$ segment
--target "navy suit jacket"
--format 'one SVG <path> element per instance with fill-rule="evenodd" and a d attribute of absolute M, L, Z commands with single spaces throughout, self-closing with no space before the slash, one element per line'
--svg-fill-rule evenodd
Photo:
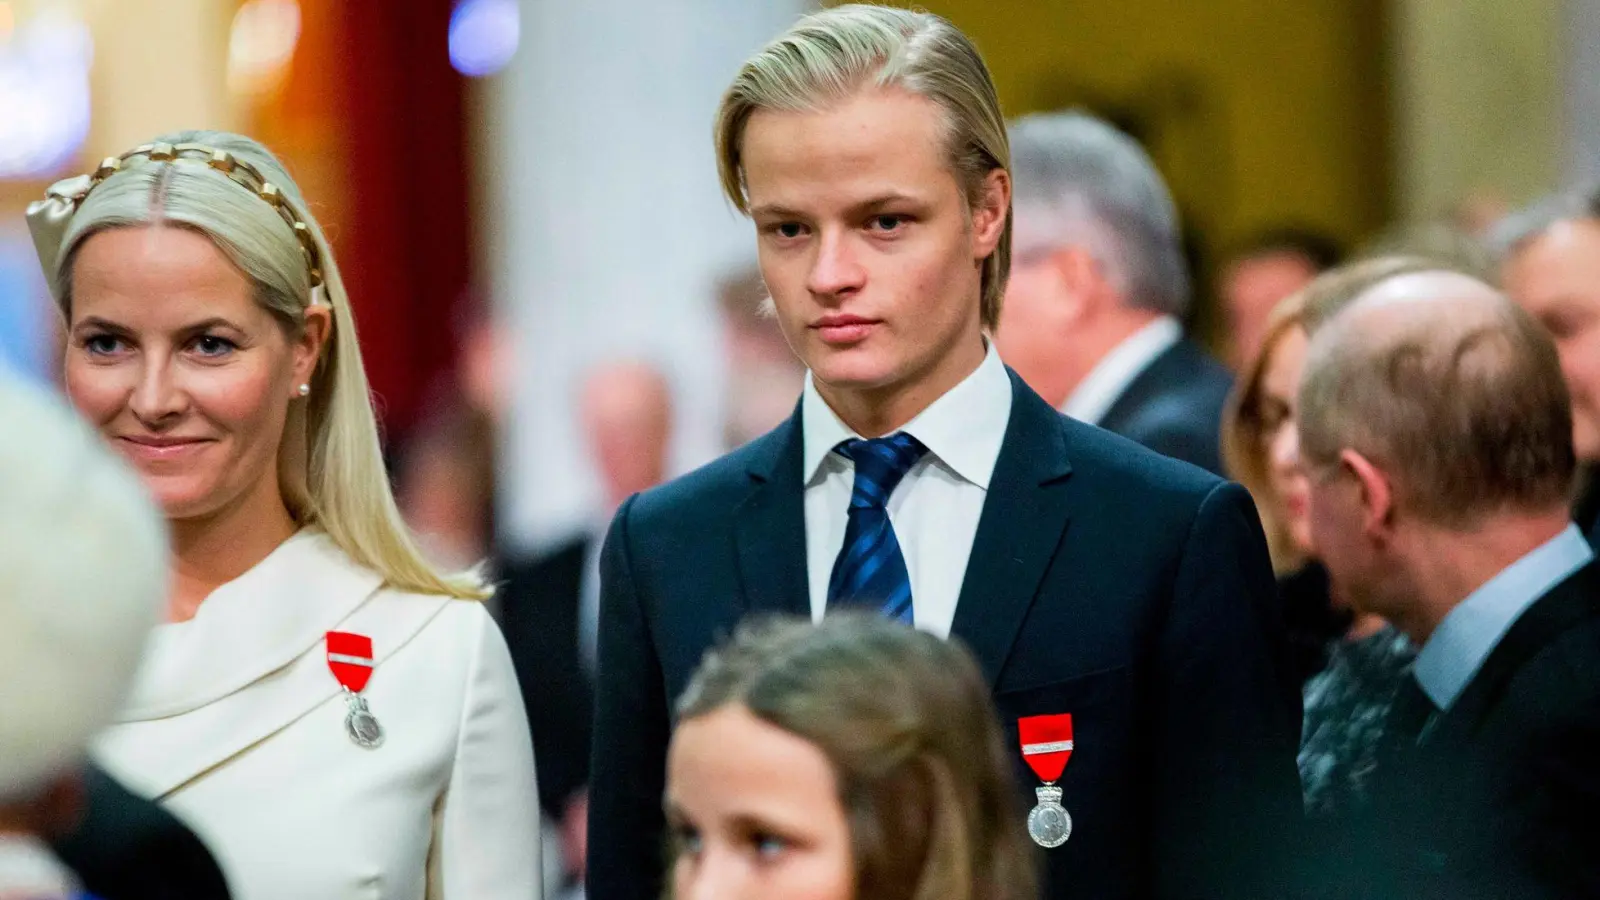
<path fill-rule="evenodd" d="M 1244 489 L 1057 413 L 1012 374 L 1014 406 L 983 510 L 954 616 L 952 634 L 972 649 L 990 685 L 1008 746 L 1018 747 L 1017 718 L 1037 714 L 1072 713 L 1076 747 L 1060 783 L 1075 829 L 1066 845 L 1040 853 L 1048 898 L 1282 896 L 1271 868 L 1283 865 L 1301 805 L 1295 761 L 1299 724 L 1298 689 L 1283 678 L 1273 581 L 1259 520 Z M 799 412 L 773 432 L 679 480 L 632 498 L 618 510 L 602 555 L 601 659 L 591 793 L 588 894 L 594 900 L 658 898 L 663 856 L 662 798 L 671 709 L 704 654 L 744 616 L 764 611 L 809 616 L 802 475 L 802 428 Z M 1037 781 L 1018 751 L 1015 758 L 1019 818 L 1033 803 Z"/>
<path fill-rule="evenodd" d="M 1582 530 L 1592 546 L 1600 548 L 1600 467 L 1592 463 L 1587 463 L 1580 474 L 1581 491 L 1574 505 L 1574 519 Z"/>
<path fill-rule="evenodd" d="M 572 797 L 587 785 L 592 737 L 593 687 L 580 651 L 582 593 L 590 549 L 595 538 L 587 536 L 571 540 L 532 560 L 506 562 L 501 570 L 498 589 L 499 621 L 520 684 L 537 758 L 539 795 L 542 811 L 553 820 L 560 821 Z"/>
<path fill-rule="evenodd" d="M 1328 870 L 1356 883 L 1340 885 L 1338 877 L 1324 877 L 1323 884 L 1337 887 L 1329 896 L 1394 900 L 1544 900 L 1600 897 L 1600 737 L 1600 566 L 1592 562 L 1550 590 L 1523 613 L 1502 638 L 1448 712 L 1439 713 L 1416 746 L 1386 758 L 1375 775 L 1370 819 L 1351 828 L 1357 850 L 1337 853 Z"/>
<path fill-rule="evenodd" d="M 1220 450 L 1220 428 L 1223 409 L 1233 381 L 1227 369 L 1188 339 L 1183 339 L 1161 354 L 1120 394 L 1097 424 L 1167 456 L 1186 461 L 1219 475 L 1223 474 Z"/>
<path fill-rule="evenodd" d="M 231 894 L 218 864 L 194 832 L 155 802 L 134 794 L 96 766 L 84 768 L 84 814 L 73 830 L 53 841 L 52 851 L 94 896 L 108 900 L 229 900 Z"/>

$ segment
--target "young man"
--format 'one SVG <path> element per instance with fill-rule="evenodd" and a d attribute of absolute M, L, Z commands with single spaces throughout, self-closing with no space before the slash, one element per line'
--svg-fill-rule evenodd
<path fill-rule="evenodd" d="M 1017 768 L 1019 810 L 1038 804 L 1030 828 L 1048 860 L 1046 897 L 1280 896 L 1262 882 L 1284 854 L 1279 837 L 1298 816 L 1298 695 L 1280 679 L 1271 575 L 1259 522 L 1244 490 L 1059 414 L 1005 369 L 986 337 L 997 326 L 1009 260 L 1010 181 L 1005 126 L 988 73 L 971 42 L 941 18 L 901 10 L 843 5 L 805 18 L 746 63 L 724 98 L 715 129 L 724 188 L 754 218 L 761 267 L 784 335 L 811 371 L 796 415 L 771 433 L 699 471 L 625 502 L 603 549 L 599 697 L 591 788 L 589 894 L 597 900 L 658 897 L 662 852 L 662 786 L 672 707 L 703 652 L 747 614 L 786 613 L 820 618 L 828 609 L 860 605 L 969 644 L 987 674 Z M 749 864 L 804 867 L 810 848 L 786 839 L 785 823 L 750 809 Z M 679 865 L 696 865 L 694 834 L 681 834 Z"/>
<path fill-rule="evenodd" d="M 1302 379 L 1298 421 L 1301 455 L 1311 477 L 1312 539 L 1337 591 L 1357 608 L 1388 619 L 1422 649 L 1394 703 L 1373 780 L 1370 820 L 1351 823 L 1354 852 L 1342 848 L 1328 869 L 1339 874 L 1326 896 L 1401 898 L 1587 898 L 1600 894 L 1600 867 L 1593 852 L 1600 835 L 1593 812 L 1600 798 L 1600 577 L 1590 545 L 1569 518 L 1567 500 L 1575 464 L 1571 412 L 1554 345 L 1531 318 L 1488 286 L 1462 274 L 1435 271 L 1397 275 L 1374 285 L 1315 333 Z"/>

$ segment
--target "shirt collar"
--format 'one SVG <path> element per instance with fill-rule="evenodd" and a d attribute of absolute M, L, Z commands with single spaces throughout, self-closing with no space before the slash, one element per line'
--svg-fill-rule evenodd
<path fill-rule="evenodd" d="M 1418 654 L 1414 672 L 1421 687 L 1439 709 L 1448 711 L 1516 620 L 1536 601 L 1594 558 L 1594 553 L 1578 526 L 1570 525 L 1558 535 L 1517 560 L 1472 593 L 1447 615 Z"/>
<path fill-rule="evenodd" d="M 957 476 L 985 490 L 989 485 L 1009 420 L 1012 401 L 1012 385 L 992 340 L 979 367 L 900 429 L 921 441 L 929 453 Z M 802 401 L 804 483 L 812 484 L 832 451 L 840 442 L 861 437 L 841 420 L 816 389 L 812 374 L 807 372 Z"/>
<path fill-rule="evenodd" d="M 1160 316 L 1125 339 L 1099 360 L 1065 402 L 1061 411 L 1077 420 L 1093 424 L 1098 423 L 1130 384 L 1162 354 L 1182 338 L 1182 328 L 1177 319 L 1171 316 Z"/>

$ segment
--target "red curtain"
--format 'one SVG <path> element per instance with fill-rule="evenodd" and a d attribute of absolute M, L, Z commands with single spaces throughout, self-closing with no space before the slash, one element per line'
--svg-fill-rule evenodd
<path fill-rule="evenodd" d="M 367 368 L 388 435 L 400 436 L 416 421 L 431 389 L 453 370 L 457 327 L 468 299 L 470 258 L 463 78 L 449 64 L 447 39 L 452 0 L 340 0 L 337 27 L 344 114 L 340 126 L 345 171 L 343 227 L 335 239 L 358 325 Z"/>

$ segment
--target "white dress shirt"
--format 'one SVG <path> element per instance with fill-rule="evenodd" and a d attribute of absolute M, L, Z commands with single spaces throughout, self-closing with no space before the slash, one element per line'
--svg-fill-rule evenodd
<path fill-rule="evenodd" d="M 393 590 L 376 573 L 353 562 L 323 533 L 303 530 L 242 576 L 214 590 L 190 621 L 159 626 L 152 637 L 127 707 L 97 742 L 96 757 L 113 776 L 176 813 L 217 857 L 236 900 L 347 900 L 361 896 L 394 900 L 527 900 L 538 897 L 539 848 L 534 760 L 522 698 L 504 640 L 482 603 Z M 363 694 L 385 733 L 376 748 L 358 746 L 346 733 L 347 701 L 328 664 L 325 634 L 335 629 L 372 638 L 374 666 Z"/>
<path fill-rule="evenodd" d="M 1179 342 L 1183 331 L 1178 320 L 1170 316 L 1161 316 L 1125 339 L 1101 359 L 1066 400 L 1061 411 L 1077 420 L 1097 425 L 1131 383 L 1163 353 Z"/>
<path fill-rule="evenodd" d="M 886 508 L 910 576 L 916 628 L 944 637 L 948 637 L 986 495 L 1008 424 L 1012 402 L 1012 385 L 992 343 L 978 368 L 901 429 L 929 448 L 891 494 Z M 832 451 L 840 442 L 861 437 L 841 421 L 818 392 L 808 372 L 801 401 L 804 434 L 805 517 L 810 605 L 813 619 L 820 621 L 826 609 L 828 586 L 834 562 L 843 545 L 854 478 L 854 462 Z"/>
<path fill-rule="evenodd" d="M 579 660 L 592 680 L 598 671 L 598 641 L 601 604 L 601 579 L 600 566 L 602 551 L 611 521 L 611 516 L 595 522 L 590 531 L 586 547 L 580 583 L 577 614 Z"/>
<path fill-rule="evenodd" d="M 1595 554 L 1577 525 L 1570 526 L 1496 575 L 1456 606 L 1433 632 L 1416 659 L 1414 673 L 1419 684 L 1438 709 L 1448 711 L 1518 618 L 1539 599 L 1595 558 Z"/>

